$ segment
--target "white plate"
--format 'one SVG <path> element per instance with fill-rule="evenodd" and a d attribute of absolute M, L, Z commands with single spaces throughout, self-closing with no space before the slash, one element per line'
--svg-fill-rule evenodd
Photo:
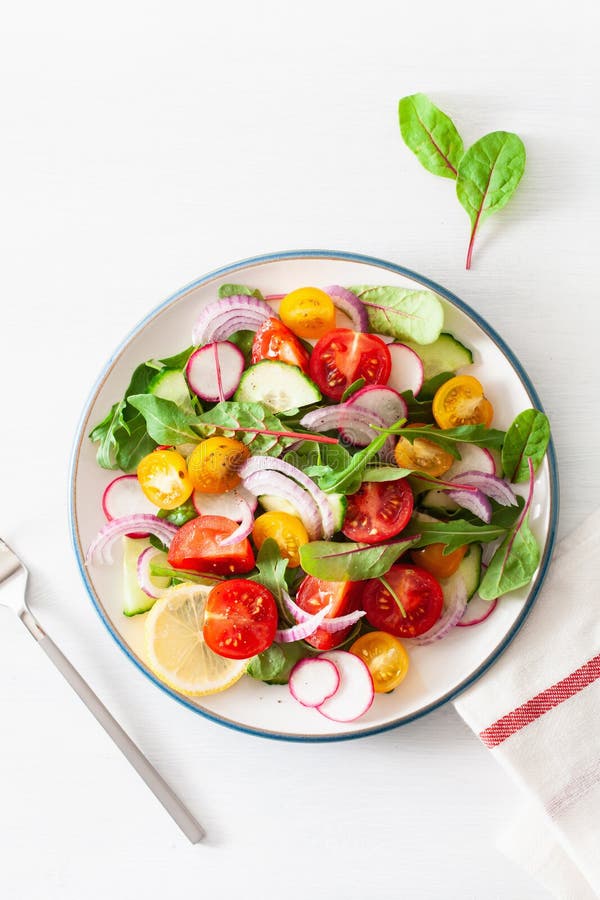
<path fill-rule="evenodd" d="M 530 517 L 531 527 L 543 551 L 540 566 L 530 586 L 503 598 L 494 614 L 483 624 L 469 629 L 457 629 L 436 645 L 412 648 L 410 672 L 400 688 L 389 694 L 377 695 L 370 711 L 355 723 L 337 724 L 300 705 L 289 696 L 287 686 L 270 686 L 246 677 L 226 692 L 196 700 L 184 697 L 159 682 L 143 664 L 143 616 L 125 618 L 120 609 L 120 566 L 86 569 L 83 563 L 85 549 L 104 522 L 100 501 L 104 488 L 115 474 L 97 467 L 94 447 L 87 438 L 90 429 L 123 394 L 135 366 L 147 359 L 171 355 L 189 345 L 192 325 L 203 305 L 215 299 L 218 284 L 226 281 L 257 286 L 265 294 L 281 293 L 303 285 L 389 284 L 410 287 L 426 287 L 436 291 L 445 305 L 445 328 L 474 350 L 474 364 L 468 371 L 480 376 L 496 412 L 494 425 L 505 429 L 520 410 L 533 406 L 541 408 L 534 388 L 517 359 L 496 333 L 475 312 L 443 288 L 414 273 L 387 262 L 357 255 L 324 251 L 305 251 L 274 254 L 237 263 L 205 276 L 174 295 L 142 321 L 110 358 L 86 405 L 76 437 L 71 472 L 70 514 L 74 546 L 83 579 L 98 613 L 119 645 L 150 679 L 190 709 L 228 726 L 269 737 L 296 740 L 331 740 L 362 736 L 404 724 L 447 702 L 480 676 L 498 657 L 521 626 L 536 597 L 548 567 L 556 529 L 558 506 L 558 484 L 553 446 L 538 473 Z"/>

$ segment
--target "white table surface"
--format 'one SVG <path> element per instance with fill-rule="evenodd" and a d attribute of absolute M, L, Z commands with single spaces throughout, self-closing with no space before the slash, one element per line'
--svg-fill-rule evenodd
<path fill-rule="evenodd" d="M 9 900 L 211 897 L 365 897 L 542 899 L 548 895 L 495 850 L 494 837 L 513 811 L 519 791 L 449 706 L 403 729 L 348 744 L 305 746 L 271 742 L 229 731 L 190 713 L 154 688 L 118 650 L 91 607 L 77 573 L 66 526 L 67 464 L 74 429 L 89 388 L 110 351 L 140 318 L 174 289 L 221 264 L 261 252 L 306 247 L 356 250 L 402 263 L 446 285 L 488 318 L 524 362 L 552 419 L 562 478 L 562 535 L 600 503 L 596 457 L 600 438 L 596 381 L 600 300 L 598 289 L 598 55 L 590 2 L 573 0 L 557 16 L 542 2 L 404 4 L 400 2 L 160 2 L 44 3 L 36 0 L 5 11 L 0 38 L 0 77 L 3 88 L 1 153 L 2 409 L 0 532 L 32 566 L 32 605 L 49 631 L 209 831 L 207 844 L 190 847 L 23 629 L 0 609 L 0 896 Z M 463 270 L 469 224 L 450 183 L 427 174 L 400 141 L 396 115 L 398 97 L 419 90 L 427 91 L 457 122 L 468 143 L 495 128 L 516 130 L 528 146 L 528 171 L 512 203 L 481 230 L 472 272 Z"/>

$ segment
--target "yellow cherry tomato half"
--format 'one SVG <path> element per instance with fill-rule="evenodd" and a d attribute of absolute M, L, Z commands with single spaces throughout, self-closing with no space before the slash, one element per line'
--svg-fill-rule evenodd
<path fill-rule="evenodd" d="M 331 297 L 322 290 L 311 287 L 296 289 L 285 296 L 281 302 L 279 310 L 279 315 L 284 324 L 296 335 L 305 339 L 318 339 L 322 337 L 335 327 L 335 308 Z"/>
<path fill-rule="evenodd" d="M 181 454 L 174 450 L 156 450 L 143 458 L 140 462 L 137 469 L 137 477 L 143 492 L 150 501 L 158 507 L 164 509 L 173 509 L 185 502 L 190 496 L 193 490 L 193 485 L 190 479 L 185 459 Z"/>
<path fill-rule="evenodd" d="M 416 438 L 412 443 L 406 438 L 400 437 L 395 447 L 394 454 L 397 465 L 402 468 L 410 468 L 435 477 L 439 477 L 449 470 L 454 461 L 454 457 L 435 443 L 425 438 Z M 411 427 L 420 427 L 416 423 Z"/>
<path fill-rule="evenodd" d="M 288 513 L 276 511 L 272 511 L 260 515 L 255 521 L 252 536 L 258 550 L 267 538 L 275 539 L 283 558 L 287 559 L 290 568 L 297 568 L 300 564 L 299 550 L 302 545 L 308 543 L 309 539 L 305 526 L 299 518 Z"/>
<path fill-rule="evenodd" d="M 421 549 L 410 551 L 410 555 L 414 563 L 424 569 L 437 578 L 446 578 L 455 573 L 467 551 L 467 546 L 463 546 L 445 555 L 443 552 L 446 545 L 442 543 L 435 543 Z"/>
<path fill-rule="evenodd" d="M 362 635 L 350 648 L 350 652 L 362 659 L 368 667 L 372 677 L 375 692 L 384 693 L 391 691 L 401 683 L 407 674 L 409 666 L 409 657 L 402 643 L 394 636 L 382 631 L 375 631 Z"/>
<path fill-rule="evenodd" d="M 212 494 L 223 493 L 237 486 L 240 481 L 239 468 L 250 455 L 248 448 L 238 440 L 226 437 L 219 437 L 215 436 L 202 441 L 193 451 L 188 460 L 188 470 L 193 487 L 201 492 Z"/>
<path fill-rule="evenodd" d="M 445 429 L 466 425 L 482 424 L 489 428 L 492 421 L 494 412 L 492 404 L 486 399 L 481 383 L 474 377 L 461 375 L 452 378 L 440 387 L 434 396 L 432 408 L 434 417 L 439 427 Z"/>

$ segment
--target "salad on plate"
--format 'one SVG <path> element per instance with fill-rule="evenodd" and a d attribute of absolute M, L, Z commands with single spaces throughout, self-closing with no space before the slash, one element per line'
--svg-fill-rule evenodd
<path fill-rule="evenodd" d="M 145 361 L 134 370 L 128 389 L 91 433 L 100 467 L 120 470 L 99 499 L 107 521 L 87 549 L 87 566 L 112 565 L 114 544 L 121 545 L 124 616 L 145 616 L 145 662 L 156 677 L 183 695 L 198 697 L 231 688 L 243 675 L 272 684 L 286 684 L 299 704 L 338 722 L 351 722 L 366 713 L 377 695 L 401 688 L 415 650 L 461 634 L 455 629 L 483 625 L 505 594 L 531 583 L 540 562 L 540 551 L 528 522 L 536 474 L 551 436 L 547 417 L 537 409 L 523 409 L 506 432 L 494 427 L 494 409 L 481 382 L 471 372 L 473 352 L 444 328 L 444 307 L 435 292 L 388 286 L 302 287 L 284 295 L 264 296 L 251 286 L 224 284 L 193 324 L 190 346 L 173 356 Z"/>

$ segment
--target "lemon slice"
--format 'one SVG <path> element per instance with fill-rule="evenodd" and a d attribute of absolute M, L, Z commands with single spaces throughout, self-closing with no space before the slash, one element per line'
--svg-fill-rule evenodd
<path fill-rule="evenodd" d="M 220 692 L 231 686 L 243 676 L 249 660 L 227 659 L 216 654 L 205 644 L 202 631 L 206 601 L 211 588 L 194 584 L 186 584 L 174 587 L 162 598 L 158 600 L 148 614 L 145 624 L 147 663 L 152 672 L 162 681 L 179 692 L 193 696 L 200 696 Z"/>

